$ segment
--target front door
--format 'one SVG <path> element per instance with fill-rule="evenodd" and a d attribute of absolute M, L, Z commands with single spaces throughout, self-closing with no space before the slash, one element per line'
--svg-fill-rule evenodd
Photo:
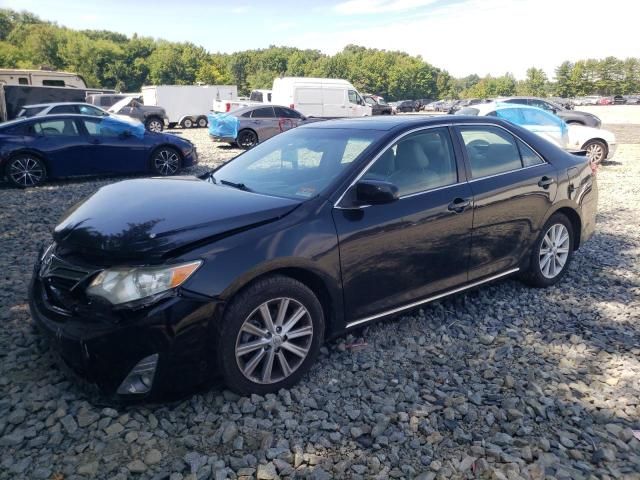
<path fill-rule="evenodd" d="M 338 234 L 346 315 L 350 323 L 410 304 L 466 281 L 472 222 L 472 201 L 470 187 L 459 174 L 448 128 L 438 127 L 425 129 L 403 137 L 385 151 L 366 172 L 362 179 L 384 180 L 398 186 L 400 198 L 392 203 L 365 207 L 344 209 L 338 204 L 333 213 Z"/>
<path fill-rule="evenodd" d="M 551 206 L 557 191 L 557 174 L 555 168 L 546 162 L 522 141 L 503 128 L 485 125 L 456 127 L 464 148 L 471 179 L 469 183 L 474 197 L 474 213 L 472 243 L 469 270 L 469 281 L 517 268 L 525 255 L 529 255 L 532 242 L 537 236 L 544 216 Z"/>
<path fill-rule="evenodd" d="M 276 117 L 272 106 L 258 108 L 252 111 L 251 115 L 251 119 L 248 123 L 251 129 L 252 129 L 257 133 L 259 142 L 261 142 L 274 136 L 280 133 L 279 121 Z"/>
<path fill-rule="evenodd" d="M 84 118 L 78 120 L 81 125 L 81 130 L 86 139 L 84 160 L 93 173 L 127 173 L 147 171 L 149 167 L 149 151 L 142 138 L 126 134 L 121 130 L 115 130 L 107 125 L 103 125 L 102 118 Z"/>

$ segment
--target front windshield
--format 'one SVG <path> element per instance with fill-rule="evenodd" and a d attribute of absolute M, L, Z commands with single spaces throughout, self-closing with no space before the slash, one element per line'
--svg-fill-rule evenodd
<path fill-rule="evenodd" d="M 379 131 L 337 128 L 298 128 L 279 135 L 253 148 L 217 170 L 214 174 L 217 183 L 264 194 L 303 199 L 314 197 L 320 193 L 357 158 L 366 148 L 383 135 L 384 131 Z"/>

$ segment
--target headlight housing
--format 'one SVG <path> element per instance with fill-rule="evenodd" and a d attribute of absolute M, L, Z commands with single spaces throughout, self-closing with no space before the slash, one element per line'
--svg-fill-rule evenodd
<path fill-rule="evenodd" d="M 182 284 L 198 269 L 203 262 L 199 260 L 182 264 L 151 267 L 115 268 L 105 270 L 97 275 L 86 290 L 87 295 L 104 298 L 114 305 L 122 304 L 154 296 L 176 288 Z"/>

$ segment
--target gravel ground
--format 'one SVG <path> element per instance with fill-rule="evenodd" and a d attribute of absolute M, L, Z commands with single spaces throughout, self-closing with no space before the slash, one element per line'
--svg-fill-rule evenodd
<path fill-rule="evenodd" d="M 295 388 L 272 395 L 244 398 L 216 389 L 173 404 L 112 409 L 91 403 L 58 369 L 31 326 L 26 291 L 34 257 L 64 209 L 116 178 L 53 183 L 41 188 L 23 191 L 0 186 L 1 217 L 0 264 L 4 286 L 0 293 L 0 479 L 151 478 L 155 479 L 294 478 L 545 479 L 640 478 L 640 441 L 633 433 L 640 425 L 640 127 L 609 126 L 624 140 L 615 160 L 599 169 L 600 199 L 597 235 L 576 255 L 568 276 L 559 287 L 533 291 L 512 279 L 438 302 L 404 317 L 378 323 L 327 345 L 310 374 Z M 210 142 L 204 129 L 183 132 L 198 144 L 202 162 L 195 173 L 235 155 L 238 151 Z"/>

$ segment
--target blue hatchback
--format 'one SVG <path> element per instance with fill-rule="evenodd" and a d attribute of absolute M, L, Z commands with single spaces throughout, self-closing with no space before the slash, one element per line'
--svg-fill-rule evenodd
<path fill-rule="evenodd" d="M 0 126 L 0 170 L 11 184 L 23 188 L 39 185 L 47 179 L 85 175 L 126 174 L 147 172 L 161 176 L 175 175 L 181 168 L 197 164 L 197 153 L 194 145 L 189 141 L 174 135 L 146 131 L 143 125 L 110 116 L 101 118 L 85 115 L 51 115 L 44 117 L 36 117 L 9 122 Z"/>

